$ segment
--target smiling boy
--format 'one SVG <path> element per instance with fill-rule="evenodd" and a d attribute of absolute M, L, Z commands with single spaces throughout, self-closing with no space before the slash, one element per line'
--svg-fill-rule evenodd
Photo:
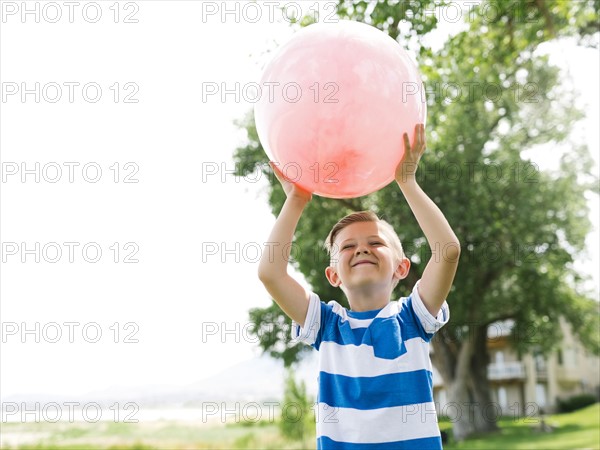
<path fill-rule="evenodd" d="M 319 350 L 319 384 L 317 426 L 317 449 L 442 449 L 433 397 L 432 371 L 428 345 L 435 332 L 449 320 L 449 309 L 445 300 L 451 288 L 460 255 L 459 241 L 440 210 L 418 185 L 415 176 L 418 163 L 426 147 L 424 126 L 420 123 L 416 128 L 412 147 L 405 133 L 405 155 L 396 170 L 396 181 L 427 239 L 433 254 L 409 297 L 391 302 L 392 291 L 399 281 L 408 275 L 411 263 L 404 254 L 399 238 L 390 225 L 367 210 L 343 217 L 332 229 L 325 243 L 332 260 L 324 273 L 331 285 L 341 288 L 349 301 L 350 311 L 334 301 L 323 303 L 315 293 L 307 291 L 287 273 L 288 254 L 263 256 L 259 265 L 259 278 L 277 303 L 295 324 L 293 332 L 295 338 Z M 311 200 L 311 194 L 288 181 L 272 166 L 288 197 L 270 235 L 269 242 L 290 243 L 305 205 Z"/>

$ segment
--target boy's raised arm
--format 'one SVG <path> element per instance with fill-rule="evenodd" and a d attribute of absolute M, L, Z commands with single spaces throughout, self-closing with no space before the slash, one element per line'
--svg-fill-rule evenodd
<path fill-rule="evenodd" d="M 303 326 L 309 306 L 309 293 L 294 279 L 286 272 L 291 249 L 291 243 L 299 220 L 306 205 L 311 199 L 311 194 L 286 180 L 272 163 L 271 166 L 282 185 L 287 196 L 286 200 L 277 218 L 259 262 L 258 274 L 259 278 L 272 297 L 285 313 L 295 322 Z"/>
<path fill-rule="evenodd" d="M 419 295 L 430 313 L 435 317 L 438 313 L 451 288 L 457 268 L 460 252 L 460 243 L 443 214 L 437 206 L 425 193 L 417 183 L 415 175 L 419 159 L 426 149 L 424 125 L 420 124 L 415 127 L 415 134 L 412 148 L 406 133 L 404 137 L 405 143 L 405 155 L 396 170 L 396 180 L 420 226 L 423 231 L 432 251 L 432 255 L 423 273 L 418 287 Z"/>

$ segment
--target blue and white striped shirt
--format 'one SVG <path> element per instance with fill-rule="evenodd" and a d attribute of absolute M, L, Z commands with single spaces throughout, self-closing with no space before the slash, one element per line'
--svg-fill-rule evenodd
<path fill-rule="evenodd" d="M 317 449 L 367 450 L 382 449 L 442 449 L 441 440 L 433 397 L 432 369 L 429 354 L 429 342 L 433 336 L 449 319 L 449 309 L 446 301 L 435 318 L 428 312 L 417 291 L 418 281 L 410 296 L 390 303 L 382 309 L 362 312 L 349 311 L 333 300 L 326 304 L 312 292 L 304 328 L 295 323 L 292 330 L 293 338 L 319 349 L 319 384 L 317 419 Z"/>

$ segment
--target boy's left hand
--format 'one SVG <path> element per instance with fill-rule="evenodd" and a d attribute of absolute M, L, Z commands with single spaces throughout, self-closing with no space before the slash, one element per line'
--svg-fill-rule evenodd
<path fill-rule="evenodd" d="M 424 124 L 417 124 L 415 128 L 412 148 L 410 144 L 408 134 L 404 132 L 404 141 L 405 149 L 403 157 L 396 169 L 395 174 L 395 180 L 399 183 L 405 183 L 408 181 L 414 181 L 418 163 L 426 148 L 425 131 Z"/>

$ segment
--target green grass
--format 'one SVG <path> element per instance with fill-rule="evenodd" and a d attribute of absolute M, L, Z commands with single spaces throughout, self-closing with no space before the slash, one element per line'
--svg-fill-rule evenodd
<path fill-rule="evenodd" d="M 193 449 L 204 450 L 231 449 L 301 449 L 314 447 L 314 435 L 308 439 L 307 445 L 297 442 L 288 442 L 280 436 L 278 424 L 268 422 L 248 423 L 244 422 L 213 426 L 188 422 L 157 421 L 145 423 L 115 423 L 111 422 L 87 423 L 7 423 L 2 425 L 2 435 L 22 435 L 40 436 L 34 442 L 17 446 L 2 445 L 2 450 L 97 450 L 101 449 L 112 450 L 189 450 Z"/>
<path fill-rule="evenodd" d="M 445 450 L 464 449 L 490 450 L 503 449 L 513 449 L 517 450 L 534 449 L 554 450 L 561 449 L 600 449 L 600 404 L 593 405 L 571 413 L 554 415 L 546 417 L 546 423 L 556 428 L 551 432 L 539 432 L 539 418 L 529 418 L 517 420 L 511 419 L 503 419 L 499 421 L 500 431 L 496 433 L 473 437 L 460 443 L 451 443 L 444 446 Z M 440 422 L 440 429 L 451 430 L 452 426 L 451 422 Z"/>
<path fill-rule="evenodd" d="M 2 449 L 35 450 L 162 450 L 166 448 L 176 450 L 207 449 L 315 449 L 315 436 L 309 437 L 305 443 L 287 441 L 280 435 L 277 423 L 266 422 L 252 423 L 237 423 L 212 426 L 200 424 L 163 421 L 133 424 L 119 423 L 35 423 L 31 424 L 11 423 L 2 424 L 2 434 L 19 433 L 41 433 L 30 435 L 40 437 L 33 443 L 16 447 L 3 446 Z M 474 437 L 463 442 L 446 444 L 444 450 L 465 449 L 491 450 L 504 449 L 549 449 L 600 449 L 600 404 L 596 404 L 571 413 L 547 416 L 546 423 L 556 428 L 550 433 L 536 431 L 540 421 L 536 418 L 499 420 L 500 432 Z M 440 429 L 451 431 L 452 422 L 440 420 Z"/>

